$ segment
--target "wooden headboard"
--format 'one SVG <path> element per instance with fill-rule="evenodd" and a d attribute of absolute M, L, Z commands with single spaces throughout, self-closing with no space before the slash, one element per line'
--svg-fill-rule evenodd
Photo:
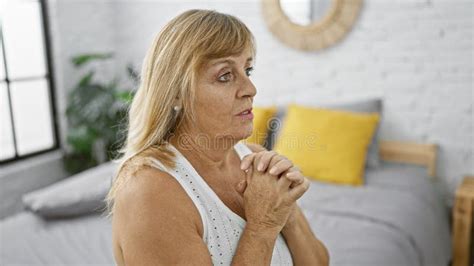
<path fill-rule="evenodd" d="M 381 140 L 379 147 L 379 154 L 382 160 L 420 165 L 427 167 L 428 174 L 432 179 L 436 179 L 436 164 L 438 144 L 421 143 L 402 141 L 391 141 Z"/>

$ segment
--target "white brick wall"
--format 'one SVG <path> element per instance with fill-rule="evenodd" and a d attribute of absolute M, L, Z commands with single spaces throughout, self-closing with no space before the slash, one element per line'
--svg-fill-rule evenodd
<path fill-rule="evenodd" d="M 75 77 L 66 62 L 66 57 L 80 51 L 93 51 L 114 50 L 118 56 L 114 63 L 116 75 L 124 76 L 125 63 L 132 62 L 140 68 L 146 50 L 154 36 L 167 21 L 179 13 L 190 8 L 208 8 L 235 15 L 242 19 L 256 36 L 258 49 L 256 68 L 253 78 L 258 91 L 255 101 L 256 105 L 285 104 L 291 102 L 307 104 L 323 99 L 347 99 L 380 96 L 385 98 L 385 115 L 382 121 L 381 134 L 383 139 L 434 142 L 440 145 L 438 172 L 451 196 L 464 174 L 474 173 L 473 94 L 473 34 L 474 2 L 470 0 L 423 0 L 411 1 L 365 0 L 363 9 L 353 29 L 341 43 L 322 51 L 312 52 L 297 51 L 283 45 L 268 31 L 262 18 L 259 0 L 223 1 L 172 1 L 144 0 L 76 1 L 56 0 L 53 5 L 57 10 L 52 22 L 58 25 L 56 43 L 60 51 L 56 51 L 62 74 L 58 78 L 66 89 Z"/>

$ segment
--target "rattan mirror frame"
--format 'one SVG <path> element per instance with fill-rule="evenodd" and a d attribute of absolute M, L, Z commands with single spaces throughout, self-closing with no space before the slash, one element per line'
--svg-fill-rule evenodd
<path fill-rule="evenodd" d="M 322 19 L 306 26 L 293 23 L 284 12 L 281 7 L 279 0 L 261 0 L 263 17 L 270 31 L 281 41 L 288 46 L 297 49 L 308 51 L 320 50 L 328 47 L 340 41 L 349 32 L 358 16 L 362 7 L 362 0 L 333 0 L 328 11 Z"/>

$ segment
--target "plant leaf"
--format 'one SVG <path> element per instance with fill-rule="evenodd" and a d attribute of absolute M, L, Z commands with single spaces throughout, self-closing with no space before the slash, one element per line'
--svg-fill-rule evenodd
<path fill-rule="evenodd" d="M 126 67 L 127 72 L 129 76 L 136 85 L 139 84 L 140 80 L 140 77 L 138 71 L 135 70 L 133 66 L 133 64 L 129 63 Z"/>
<path fill-rule="evenodd" d="M 86 64 L 91 61 L 96 60 L 104 60 L 113 57 L 113 53 L 93 53 L 89 54 L 85 54 L 72 57 L 71 62 L 72 60 L 73 65 L 77 67 L 80 67 Z"/>
<path fill-rule="evenodd" d="M 72 146 L 75 152 L 81 153 L 90 154 L 92 150 L 92 146 L 96 136 L 90 129 L 85 126 L 79 126 L 81 127 L 69 129 L 68 131 L 67 142 Z"/>
<path fill-rule="evenodd" d="M 81 79 L 79 82 L 78 87 L 81 87 L 86 86 L 90 84 L 92 79 L 94 75 L 94 73 L 95 72 L 91 71 L 83 77 Z"/>
<path fill-rule="evenodd" d="M 135 93 L 132 91 L 122 91 L 124 92 L 119 92 L 115 93 L 115 95 L 116 99 L 117 99 L 123 102 L 123 103 L 127 103 L 127 104 L 131 102 Z"/>

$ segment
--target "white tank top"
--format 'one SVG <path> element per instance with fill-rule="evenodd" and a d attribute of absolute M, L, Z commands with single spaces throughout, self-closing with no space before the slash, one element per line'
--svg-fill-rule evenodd
<path fill-rule="evenodd" d="M 226 206 L 198 173 L 190 163 L 170 142 L 168 148 L 174 152 L 176 156 L 175 160 L 176 164 L 175 168 L 171 169 L 167 168 L 159 161 L 153 158 L 152 159 L 158 168 L 168 173 L 178 181 L 196 206 L 201 216 L 203 227 L 203 240 L 206 244 L 210 253 L 214 265 L 230 265 L 238 245 L 239 240 L 246 223 L 247 222 Z M 291 254 L 284 239 L 280 233 L 277 237 L 272 256 L 271 265 L 293 265 Z M 243 143 L 239 142 L 233 146 L 241 159 L 246 155 L 253 152 Z"/>

